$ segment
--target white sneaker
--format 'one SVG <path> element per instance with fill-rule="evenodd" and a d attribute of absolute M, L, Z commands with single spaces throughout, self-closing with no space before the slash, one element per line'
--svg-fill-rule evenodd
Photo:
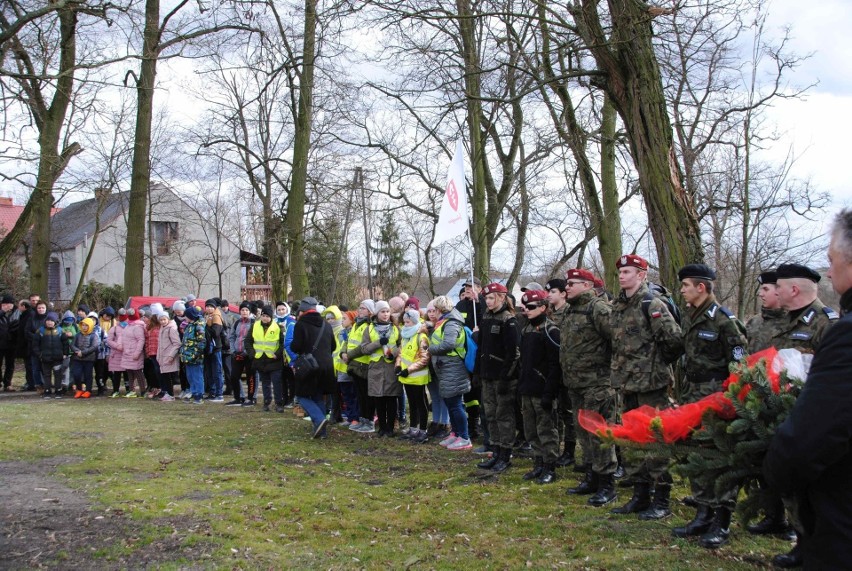
<path fill-rule="evenodd" d="M 454 442 L 459 438 L 453 433 L 451 433 L 448 437 L 438 443 L 445 448 Z"/>
<path fill-rule="evenodd" d="M 472 449 L 472 444 L 470 440 L 462 438 L 458 438 L 446 447 L 449 450 L 467 450 Z"/>
<path fill-rule="evenodd" d="M 162 402 L 171 402 L 175 401 L 175 398 L 168 394 L 166 394 L 160 399 L 158 399 Z"/>

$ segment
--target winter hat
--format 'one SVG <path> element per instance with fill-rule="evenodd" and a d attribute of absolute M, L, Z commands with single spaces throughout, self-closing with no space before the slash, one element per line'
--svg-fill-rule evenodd
<path fill-rule="evenodd" d="M 275 313 L 271 305 L 264 305 L 262 309 L 260 314 L 270 316 L 268 317 L 273 318 Z"/>
<path fill-rule="evenodd" d="M 5 304 L 13 304 L 17 303 L 13 296 L 9 294 L 5 294 L 2 296 L 2 300 L 0 300 L 0 303 Z"/>
<path fill-rule="evenodd" d="M 354 311 L 347 311 L 343 313 L 348 317 L 348 318 L 350 322 L 354 324 L 356 322 L 357 318 L 357 313 Z"/>
<path fill-rule="evenodd" d="M 150 311 L 152 315 L 158 315 L 156 314 L 161 313 L 165 310 L 164 309 L 163 305 L 160 303 L 152 303 L 150 306 Z"/>
<path fill-rule="evenodd" d="M 189 294 L 184 299 L 185 302 L 188 303 L 196 300 L 196 296 Z"/>
<path fill-rule="evenodd" d="M 110 317 L 115 317 L 116 313 L 114 309 L 110 306 L 105 307 L 102 312 Z"/>
<path fill-rule="evenodd" d="M 252 304 L 248 301 L 244 301 L 239 305 L 239 309 L 242 310 L 243 308 L 247 308 L 251 313 L 252 311 Z"/>
<path fill-rule="evenodd" d="M 118 319 L 120 322 L 127 321 L 128 317 L 127 314 L 127 310 L 121 307 L 118 311 Z"/>
<path fill-rule="evenodd" d="M 93 320 L 97 321 L 98 317 L 98 315 L 96 312 L 92 311 L 90 311 L 87 315 L 88 318 L 92 318 Z"/>
<path fill-rule="evenodd" d="M 128 321 L 134 321 L 139 319 L 139 316 L 136 310 L 130 307 L 127 311 L 127 317 Z"/>
<path fill-rule="evenodd" d="M 62 320 L 64 322 L 76 322 L 76 318 L 74 314 L 69 310 L 66 310 L 63 315 Z"/>
<path fill-rule="evenodd" d="M 418 298 L 414 296 L 410 296 L 407 301 L 406 304 L 406 308 L 411 308 L 415 309 L 419 311 L 420 309 L 420 301 Z"/>
<path fill-rule="evenodd" d="M 94 329 L 94 321 L 88 317 L 83 319 L 80 323 L 80 329 L 83 334 L 86 335 L 90 334 Z"/>
<path fill-rule="evenodd" d="M 160 311 L 153 312 L 153 313 L 152 317 L 158 321 L 162 316 L 168 317 L 168 315 L 165 311 L 161 309 Z"/>
<path fill-rule="evenodd" d="M 47 313 L 45 317 L 45 321 L 49 320 L 54 322 L 55 324 L 59 322 L 59 318 L 56 312 L 51 311 Z"/>
<path fill-rule="evenodd" d="M 189 320 L 194 321 L 198 320 L 202 315 L 201 311 L 197 308 L 193 306 L 186 309 L 185 314 Z"/>
<path fill-rule="evenodd" d="M 299 306 L 299 311 L 304 312 L 312 310 L 315 310 L 318 304 L 318 300 L 313 297 L 309 296 L 302 299 Z"/>
<path fill-rule="evenodd" d="M 380 301 L 375 302 L 375 310 L 374 314 L 378 314 L 381 310 L 386 309 L 391 309 L 390 305 L 388 302 L 383 300 L 378 300 Z"/>
<path fill-rule="evenodd" d="M 375 315 L 376 311 L 376 303 L 371 299 L 364 299 L 359 305 L 364 307 L 369 311 L 371 315 Z"/>
<path fill-rule="evenodd" d="M 172 307 L 172 311 L 185 311 L 186 307 L 185 303 L 179 300 L 178 300 L 173 303 Z"/>
<path fill-rule="evenodd" d="M 80 303 L 77 307 L 77 311 L 83 311 L 87 315 L 90 311 L 90 307 L 85 304 Z"/>
<path fill-rule="evenodd" d="M 205 303 L 205 307 L 210 306 L 216 308 L 220 306 L 219 300 L 216 298 L 209 298 L 211 299 L 207 299 Z"/>
<path fill-rule="evenodd" d="M 407 309 L 404 313 L 404 317 L 408 317 L 412 322 L 417 323 L 420 321 L 420 315 L 419 310 L 415 309 Z"/>
<path fill-rule="evenodd" d="M 398 296 L 394 296 L 388 300 L 389 305 L 391 309 L 392 313 L 402 313 L 405 308 L 405 302 L 402 298 Z"/>

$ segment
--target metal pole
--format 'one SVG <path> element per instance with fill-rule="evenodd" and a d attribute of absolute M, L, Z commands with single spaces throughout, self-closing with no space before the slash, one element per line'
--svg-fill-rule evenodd
<path fill-rule="evenodd" d="M 362 210 L 365 240 L 368 286 L 370 297 L 372 300 L 374 297 L 374 288 L 371 267 L 371 256 L 370 235 L 367 217 L 367 210 L 364 187 L 363 180 L 363 175 L 361 167 L 356 167 L 355 174 L 355 182 L 360 186 L 362 205 Z"/>

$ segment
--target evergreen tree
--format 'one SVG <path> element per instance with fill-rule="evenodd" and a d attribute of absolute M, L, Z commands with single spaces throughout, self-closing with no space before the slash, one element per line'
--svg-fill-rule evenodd
<path fill-rule="evenodd" d="M 406 268 L 408 264 L 406 257 L 406 247 L 400 237 L 398 227 L 394 218 L 389 216 L 386 223 L 380 227 L 378 236 L 374 245 L 375 261 L 375 270 L 376 284 L 385 292 L 387 296 L 391 296 L 406 288 L 411 277 Z"/>
<path fill-rule="evenodd" d="M 348 249 L 342 246 L 344 240 L 342 222 L 335 217 L 317 222 L 307 233 L 305 243 L 305 253 L 310 293 L 325 305 L 348 303 L 355 287 L 356 273 L 348 257 Z"/>

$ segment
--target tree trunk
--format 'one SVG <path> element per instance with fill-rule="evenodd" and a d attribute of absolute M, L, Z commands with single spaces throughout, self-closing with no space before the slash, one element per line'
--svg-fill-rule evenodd
<path fill-rule="evenodd" d="M 602 110 L 601 133 L 601 191 L 603 206 L 603 215 L 598 230 L 599 251 L 604 267 L 604 280 L 611 292 L 618 283 L 618 271 L 616 267 L 616 260 L 622 253 L 621 226 L 618 191 L 616 179 L 616 162 L 615 158 L 616 136 L 616 111 L 608 96 L 605 96 Z"/>
<path fill-rule="evenodd" d="M 656 246 L 661 281 L 668 284 L 677 283 L 676 271 L 686 263 L 703 261 L 704 257 L 695 210 L 682 185 L 680 168 L 674 151 L 672 127 L 668 116 L 659 67 L 654 51 L 651 17 L 646 4 L 629 0 L 608 0 L 612 36 L 606 37 L 597 10 L 598 0 L 582 0 L 582 9 L 574 12 L 578 30 L 606 77 L 603 85 L 622 119 L 629 138 L 632 157 L 637 171 L 651 231 Z"/>
<path fill-rule="evenodd" d="M 480 81 L 479 59 L 475 34 L 474 20 L 471 12 L 469 0 L 456 0 L 459 26 L 465 69 L 464 73 L 472 177 L 472 188 L 470 204 L 472 215 L 470 234 L 474 257 L 474 275 L 488 282 L 490 273 L 490 248 L 486 220 L 485 159 L 485 135 L 482 130 L 481 122 Z"/>
<path fill-rule="evenodd" d="M 298 114 L 296 118 L 291 186 L 288 198 L 286 221 L 287 227 L 287 243 L 289 251 L 289 266 L 294 298 L 299 299 L 309 293 L 309 287 L 304 254 L 304 221 L 307 184 L 308 157 L 310 152 L 313 103 L 313 83 L 316 42 L 316 14 L 317 0 L 305 0 L 303 62 L 299 85 Z"/>
<path fill-rule="evenodd" d="M 70 308 L 75 308 L 80 300 L 85 283 L 85 277 L 89 268 L 93 253 L 101 231 L 100 225 L 102 212 L 110 192 L 103 192 L 96 189 L 96 210 L 94 222 L 95 225 L 89 248 L 80 272 L 80 277 L 76 288 L 70 303 Z"/>
<path fill-rule="evenodd" d="M 127 227 L 124 285 L 128 296 L 143 295 L 143 273 L 145 253 L 145 231 L 148 195 L 150 180 L 150 161 L 154 90 L 158 52 L 159 18 L 160 5 L 159 0 L 146 0 L 145 11 L 145 26 L 143 32 L 143 48 L 140 75 L 137 81 L 137 110 Z"/>

